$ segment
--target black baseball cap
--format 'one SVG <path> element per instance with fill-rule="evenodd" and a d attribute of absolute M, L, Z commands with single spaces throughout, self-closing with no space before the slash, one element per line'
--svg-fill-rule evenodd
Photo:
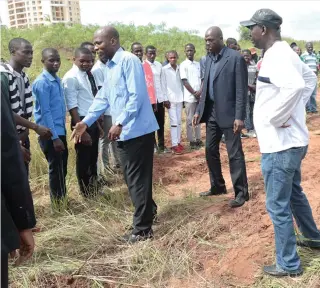
<path fill-rule="evenodd" d="M 262 25 L 267 27 L 268 28 L 272 28 L 277 29 L 281 26 L 282 22 L 282 17 L 277 14 L 277 13 L 270 9 L 258 9 L 251 18 L 250 20 L 240 22 L 241 25 L 246 27 L 250 27 L 256 25 Z"/>

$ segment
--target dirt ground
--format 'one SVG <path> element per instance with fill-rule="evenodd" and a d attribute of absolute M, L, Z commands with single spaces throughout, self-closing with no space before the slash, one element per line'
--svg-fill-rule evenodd
<path fill-rule="evenodd" d="M 227 249 L 216 249 L 211 247 L 198 252 L 198 260 L 201 267 L 199 274 L 208 279 L 212 279 L 222 287 L 244 285 L 252 285 L 260 274 L 262 265 L 273 262 L 274 246 L 273 227 L 265 208 L 265 196 L 262 176 L 260 166 L 260 156 L 258 144 L 256 139 L 246 139 L 242 141 L 245 154 L 248 180 L 251 199 L 242 207 L 238 209 L 230 209 L 227 202 L 233 198 L 233 190 L 229 172 L 228 159 L 225 145 L 221 143 L 221 160 L 223 168 L 223 174 L 227 185 L 228 195 L 216 196 L 218 201 L 198 212 L 199 213 L 216 215 L 222 228 L 220 234 L 215 240 L 215 246 L 219 248 L 219 244 L 223 244 Z M 167 155 L 160 155 L 155 158 L 154 182 L 164 184 L 171 198 L 181 198 L 189 193 L 196 194 L 209 188 L 209 176 L 204 154 L 204 147 L 200 150 L 177 156 Z M 311 115 L 307 120 L 310 131 L 310 141 L 309 150 L 306 158 L 303 162 L 302 171 L 302 185 L 311 205 L 316 222 L 320 225 L 320 133 L 320 115 Z M 172 279 L 170 287 L 197 287 L 191 283 L 187 283 L 183 280 Z M 186 142 L 182 143 L 187 146 Z"/>

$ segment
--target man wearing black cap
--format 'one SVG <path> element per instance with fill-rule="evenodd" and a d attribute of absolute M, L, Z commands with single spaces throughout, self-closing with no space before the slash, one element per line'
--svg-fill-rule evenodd
<path fill-rule="evenodd" d="M 264 267 L 265 273 L 274 276 L 296 276 L 302 274 L 302 270 L 299 257 L 297 253 L 296 244 L 313 248 L 320 248 L 320 233 L 314 221 L 309 203 L 301 187 L 301 163 L 307 152 L 309 140 L 305 117 L 305 105 L 310 97 L 317 80 L 315 75 L 308 66 L 304 64 L 285 41 L 281 41 L 280 28 L 283 19 L 271 9 L 259 9 L 249 21 L 240 22 L 251 30 L 251 38 L 256 48 L 265 49 L 263 61 L 257 81 L 256 95 L 254 111 L 254 123 L 262 155 L 261 162 L 266 194 L 266 206 L 274 226 L 276 253 L 276 264 Z M 292 214 L 301 232 L 307 241 L 297 241 L 295 237 Z"/>

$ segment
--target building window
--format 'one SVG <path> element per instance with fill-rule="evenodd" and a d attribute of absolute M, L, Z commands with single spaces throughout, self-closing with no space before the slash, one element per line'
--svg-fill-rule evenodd
<path fill-rule="evenodd" d="M 35 1 L 32 1 L 32 4 L 35 5 Z"/>
<path fill-rule="evenodd" d="M 33 7 L 34 12 L 36 9 L 36 7 Z"/>
<path fill-rule="evenodd" d="M 34 11 L 33 16 L 37 16 L 37 12 L 35 12 Z"/>

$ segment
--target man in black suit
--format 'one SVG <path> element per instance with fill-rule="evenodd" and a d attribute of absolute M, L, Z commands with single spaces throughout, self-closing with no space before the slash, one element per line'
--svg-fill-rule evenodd
<path fill-rule="evenodd" d="M 0 72 L 1 84 L 1 164 L 3 169 L 1 169 L 1 287 L 8 287 L 8 254 L 18 249 L 20 257 L 17 259 L 16 264 L 29 258 L 33 254 L 34 246 L 34 242 L 32 230 L 36 223 L 32 198 L 27 175 L 23 160 L 15 124 L 9 100 L 9 82 L 7 74 Z"/>
<path fill-rule="evenodd" d="M 230 201 L 230 207 L 234 208 L 242 206 L 249 198 L 245 162 L 240 135 L 244 126 L 247 92 L 248 74 L 245 62 L 242 56 L 236 51 L 229 48 L 224 45 L 222 32 L 219 27 L 212 27 L 207 30 L 205 37 L 206 44 L 209 54 L 206 61 L 206 66 L 204 79 L 203 92 L 193 120 L 195 126 L 202 122 L 206 123 L 206 158 L 209 169 L 211 187 L 209 191 L 200 193 L 200 196 L 209 196 L 213 195 L 226 194 L 225 180 L 222 175 L 219 148 L 222 135 L 224 133 L 228 153 L 231 176 L 235 193 L 235 199 Z"/>

